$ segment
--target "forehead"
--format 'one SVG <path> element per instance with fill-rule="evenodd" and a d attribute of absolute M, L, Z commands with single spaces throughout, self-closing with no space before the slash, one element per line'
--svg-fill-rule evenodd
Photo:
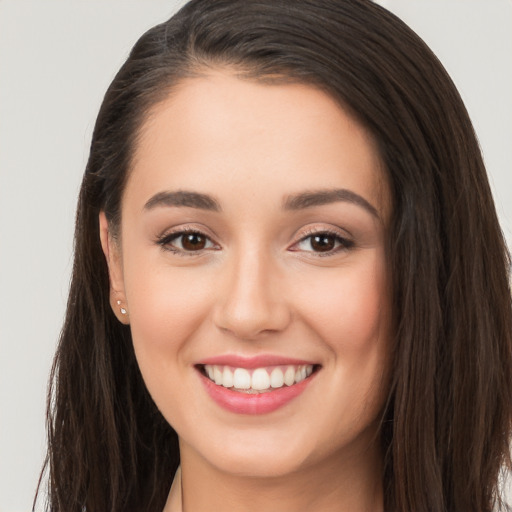
<path fill-rule="evenodd" d="M 173 89 L 167 98 L 153 107 L 142 126 L 127 188 L 151 195 L 163 188 L 185 188 L 208 192 L 217 189 L 226 195 L 231 191 L 237 194 L 237 187 L 256 187 L 267 184 L 267 191 L 295 193 L 307 189 L 344 187 L 366 196 L 387 217 L 387 190 L 381 163 L 375 144 L 369 132 L 331 97 L 317 88 L 298 83 L 268 84 L 239 78 L 230 73 L 218 72 L 204 76 L 186 79 Z"/>

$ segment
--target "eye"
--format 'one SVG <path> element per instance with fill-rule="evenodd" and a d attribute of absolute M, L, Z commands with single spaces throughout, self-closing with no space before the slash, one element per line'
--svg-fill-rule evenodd
<path fill-rule="evenodd" d="M 218 248 L 217 247 L 208 236 L 198 231 L 182 231 L 176 232 L 166 235 L 159 239 L 157 243 L 166 249 L 178 253 L 184 253 L 199 252 L 205 250 Z"/>
<path fill-rule="evenodd" d="M 299 242 L 295 244 L 292 250 L 317 253 L 325 255 L 335 254 L 340 251 L 347 250 L 354 246 L 354 242 L 343 237 L 337 233 L 324 231 L 322 232 L 316 232 L 302 238 Z"/>

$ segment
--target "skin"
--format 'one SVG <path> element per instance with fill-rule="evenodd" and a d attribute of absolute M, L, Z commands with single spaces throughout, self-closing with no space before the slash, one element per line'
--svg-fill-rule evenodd
<path fill-rule="evenodd" d="M 376 147 L 366 130 L 326 94 L 309 86 L 297 84 L 269 85 L 237 78 L 226 69 L 183 81 L 163 103 L 157 104 L 143 126 L 132 169 L 122 198 L 121 240 L 112 240 L 104 214 L 100 215 L 101 240 L 110 269 L 112 306 L 120 321 L 130 324 L 137 359 L 147 387 L 161 412 L 178 433 L 181 448 L 183 506 L 186 512 L 205 510 L 278 510 L 282 512 L 347 510 L 354 511 L 382 511 L 382 460 L 378 440 L 378 424 L 387 391 L 390 338 L 390 281 L 385 252 L 385 236 L 390 214 L 389 194 Z M 273 354 L 313 361 L 321 368 L 301 395 L 274 412 L 260 415 L 239 414 L 222 409 L 206 393 L 195 365 L 201 359 L 222 354 Z M 219 204 L 220 212 L 187 206 L 145 205 L 160 192 L 186 190 L 209 195 Z M 284 208 L 288 197 L 306 192 L 344 189 L 364 199 L 371 207 L 343 198 L 311 207 Z M 187 227 L 209 238 L 203 250 L 184 250 L 179 237 L 162 245 L 158 240 Z M 333 249 L 321 253 L 312 242 L 311 233 L 327 233 Z M 121 314 L 118 299 L 128 313 Z"/>

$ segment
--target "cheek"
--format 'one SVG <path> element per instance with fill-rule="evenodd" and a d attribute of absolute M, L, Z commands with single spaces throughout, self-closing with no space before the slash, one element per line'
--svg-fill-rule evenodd
<path fill-rule="evenodd" d="M 177 429 L 184 419 L 176 411 L 188 410 L 190 416 L 196 414 L 184 405 L 194 403 L 195 398 L 190 381 L 190 354 L 210 307 L 211 293 L 207 293 L 211 288 L 208 283 L 184 269 L 161 268 L 149 263 L 145 266 L 125 267 L 127 300 L 130 311 L 130 325 L 136 358 L 146 386 L 156 405 L 170 424 Z"/>
<path fill-rule="evenodd" d="M 309 293 L 303 295 L 302 308 L 311 326 L 339 357 L 348 363 L 354 358 L 367 357 L 374 351 L 380 352 L 386 350 L 390 332 L 390 291 L 387 282 L 384 261 L 380 254 L 370 254 L 367 258 L 359 260 L 355 266 L 337 269 L 320 280 L 316 277 L 315 281 L 310 283 Z"/>
<path fill-rule="evenodd" d="M 125 266 L 125 281 L 127 301 L 129 308 L 131 329 L 134 347 L 142 373 L 148 373 L 148 369 L 169 372 L 173 365 L 173 372 L 176 373 L 175 365 L 177 360 L 186 360 L 190 342 L 210 311 L 209 303 L 211 299 L 211 287 L 208 283 L 208 275 L 202 276 L 186 268 L 178 269 L 155 264 L 133 261 Z"/>
<path fill-rule="evenodd" d="M 339 307 L 337 315 L 333 306 L 330 312 L 333 319 L 337 318 L 331 324 L 336 332 L 344 334 L 338 348 L 351 352 L 363 354 L 382 345 L 382 338 L 387 338 L 387 328 L 388 308 L 387 291 L 384 286 L 384 280 L 379 272 L 367 271 L 356 276 L 352 276 L 344 284 L 342 295 L 338 300 Z M 336 336 L 335 332 L 331 332 L 331 336 Z M 333 297 L 332 303 L 336 302 Z"/>
<path fill-rule="evenodd" d="M 332 429 L 337 432 L 340 424 L 351 423 L 354 433 L 363 424 L 369 424 L 374 421 L 383 405 L 388 387 L 389 362 L 391 331 L 390 295 L 384 259 L 380 254 L 376 253 L 360 260 L 353 267 L 337 269 L 336 273 L 310 287 L 309 300 L 303 303 L 304 316 L 320 343 L 326 345 L 331 355 L 326 362 L 333 382 L 326 400 L 336 404 L 337 414 L 333 414 Z"/>

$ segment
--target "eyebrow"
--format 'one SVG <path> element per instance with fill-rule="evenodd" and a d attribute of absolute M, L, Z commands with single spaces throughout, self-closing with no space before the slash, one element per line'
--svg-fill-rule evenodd
<path fill-rule="evenodd" d="M 346 189 L 330 189 L 326 190 L 308 191 L 289 196 L 284 200 L 283 207 L 286 210 L 300 210 L 333 203 L 338 202 L 348 202 L 361 207 L 368 211 L 371 215 L 379 219 L 379 215 L 377 209 L 365 199 L 356 193 Z M 151 197 L 144 205 L 144 210 L 150 210 L 159 207 L 188 207 L 211 211 L 220 212 L 222 210 L 218 202 L 212 197 L 206 194 L 189 191 L 167 191 L 160 192 Z"/>
<path fill-rule="evenodd" d="M 361 207 L 369 212 L 373 216 L 379 219 L 380 217 L 376 208 L 361 196 L 347 189 L 330 189 L 326 190 L 308 191 L 287 197 L 284 202 L 284 210 L 296 210 L 305 209 L 337 202 L 348 202 Z"/>
<path fill-rule="evenodd" d="M 219 204 L 215 199 L 208 195 L 196 192 L 186 191 L 166 191 L 164 192 L 160 192 L 151 197 L 144 205 L 144 210 L 150 210 L 160 206 L 174 207 L 188 207 L 217 212 L 221 211 L 221 208 Z"/>

